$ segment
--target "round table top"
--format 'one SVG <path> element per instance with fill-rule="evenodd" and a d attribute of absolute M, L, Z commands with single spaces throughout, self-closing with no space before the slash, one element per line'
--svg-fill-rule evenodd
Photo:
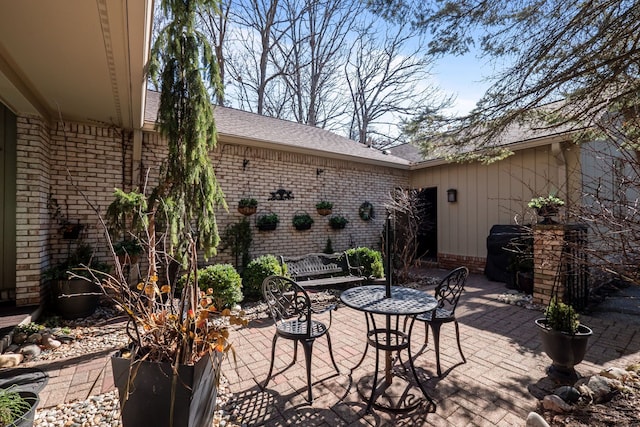
<path fill-rule="evenodd" d="M 386 287 L 383 285 L 367 285 L 348 289 L 343 292 L 340 297 L 341 301 L 347 306 L 357 310 L 376 314 L 397 315 L 415 315 L 427 312 L 436 308 L 437 304 L 437 300 L 432 296 L 425 292 L 420 290 L 395 286 L 391 286 L 391 298 L 386 298 Z"/>

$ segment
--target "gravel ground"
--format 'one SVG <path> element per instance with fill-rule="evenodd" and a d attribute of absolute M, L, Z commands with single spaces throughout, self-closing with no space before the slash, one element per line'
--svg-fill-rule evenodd
<path fill-rule="evenodd" d="M 129 340 L 125 332 L 126 318 L 115 308 L 99 307 L 95 314 L 87 318 L 76 321 L 55 320 L 60 325 L 51 329 L 57 334 L 64 330 L 66 336 L 74 339 L 57 348 L 45 350 L 38 356 L 22 364 L 25 367 L 37 367 L 40 363 L 79 356 L 106 350 L 116 350 L 127 345 Z M 69 402 L 53 407 L 37 409 L 35 417 L 34 427 L 121 427 L 119 402 L 117 392 L 113 391 L 104 394 L 94 395 L 85 400 Z M 219 408 L 214 419 L 213 426 L 234 427 L 244 427 L 231 421 L 233 415 L 225 409 L 233 396 L 229 389 L 227 379 L 222 376 L 218 391 L 217 403 Z M 261 304 L 255 304 L 248 310 L 252 318 L 262 317 L 265 307 Z M 43 323 L 47 320 L 42 318 Z"/>

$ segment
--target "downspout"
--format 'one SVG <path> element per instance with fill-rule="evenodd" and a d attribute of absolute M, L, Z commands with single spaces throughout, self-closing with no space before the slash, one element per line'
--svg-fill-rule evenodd
<path fill-rule="evenodd" d="M 131 175 L 132 188 L 136 188 L 140 189 L 141 183 L 141 175 L 142 153 L 142 146 L 143 134 L 142 129 L 134 129 L 133 132 L 133 141 L 132 164 L 132 177 Z"/>

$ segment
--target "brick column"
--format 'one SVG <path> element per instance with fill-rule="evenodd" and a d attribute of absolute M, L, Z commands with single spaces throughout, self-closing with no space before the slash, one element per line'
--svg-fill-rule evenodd
<path fill-rule="evenodd" d="M 534 246 L 533 250 L 534 256 L 534 279 L 533 302 L 537 304 L 547 305 L 551 299 L 554 283 L 559 270 L 561 260 L 565 231 L 564 225 L 560 224 L 544 225 L 538 224 L 534 227 L 533 234 Z M 557 294 L 564 295 L 564 284 L 561 280 L 558 285 Z"/>

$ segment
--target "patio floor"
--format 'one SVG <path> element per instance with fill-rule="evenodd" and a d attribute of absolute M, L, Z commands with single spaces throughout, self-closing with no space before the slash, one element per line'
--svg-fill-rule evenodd
<path fill-rule="evenodd" d="M 371 380 L 375 361 L 371 348 L 363 364 L 349 376 L 350 369 L 358 362 L 364 348 L 366 327 L 363 314 L 343 306 L 335 312 L 331 333 L 335 359 L 342 373 L 336 375 L 326 351 L 326 339 L 316 340 L 313 360 L 314 402 L 310 406 L 305 399 L 306 381 L 302 349 L 296 364 L 281 374 L 282 369 L 292 361 L 291 341 L 279 340 L 274 377 L 263 392 L 257 384 L 266 378 L 274 327 L 269 319 L 250 322 L 250 326 L 232 333 L 237 359 L 237 371 L 231 357 L 223 366 L 233 397 L 230 409 L 248 426 L 385 426 L 390 425 L 423 426 L 524 426 L 527 414 L 536 408 L 538 400 L 555 387 L 544 372 L 550 361 L 541 350 L 534 319 L 541 316 L 541 312 L 499 302 L 498 296 L 506 290 L 504 284 L 488 281 L 483 275 L 470 275 L 458 309 L 462 347 L 468 363 L 462 364 L 457 350 L 453 324 L 442 327 L 441 350 L 442 378 L 435 377 L 435 356 L 431 346 L 416 358 L 416 366 L 437 406 L 435 412 L 428 413 L 423 406 L 405 415 L 393 415 L 377 410 L 365 415 L 366 402 L 357 389 Z M 640 360 L 640 316 L 604 312 L 580 318 L 594 330 L 585 359 L 578 367 L 578 372 L 586 377 L 610 366 L 625 367 Z M 109 358 L 112 353 L 106 351 L 40 365 L 51 378 L 40 393 L 42 409 L 114 389 Z M 422 324 L 415 324 L 413 351 L 419 350 L 424 331 Z M 430 275 L 440 277 L 447 273 L 442 270 L 429 270 Z"/>
<path fill-rule="evenodd" d="M 377 410 L 365 415 L 366 404 L 357 387 L 370 379 L 376 362 L 371 348 L 363 364 L 349 377 L 350 369 L 357 363 L 364 349 L 366 327 L 363 314 L 343 306 L 335 312 L 331 335 L 335 358 L 342 373 L 337 376 L 327 355 L 326 339 L 316 340 L 313 360 L 314 402 L 310 406 L 305 399 L 306 381 L 302 349 L 296 364 L 284 372 L 280 373 L 292 360 L 292 343 L 286 340 L 279 340 L 274 377 L 263 393 L 255 382 L 266 378 L 274 329 L 271 320 L 257 321 L 233 335 L 239 367 L 236 371 L 230 361 L 225 373 L 235 396 L 235 410 L 247 425 L 348 426 L 422 425 L 451 426 L 523 426 L 529 412 L 535 410 L 539 399 L 556 387 L 544 373 L 551 360 L 542 352 L 533 320 L 541 316 L 541 312 L 499 302 L 497 297 L 506 290 L 503 283 L 491 282 L 481 275 L 470 275 L 458 310 L 462 347 L 468 363 L 462 364 L 455 341 L 454 325 L 443 325 L 441 340 L 442 378 L 435 377 L 435 355 L 430 345 L 416 360 L 416 365 L 437 405 L 435 413 L 427 413 L 424 406 L 405 415 L 394 415 Z M 640 361 L 640 318 L 632 316 L 610 316 L 606 313 L 598 313 L 596 317 L 582 315 L 582 321 L 594 330 L 585 359 L 578 367 L 578 372 L 585 376 L 593 374 L 608 366 L 626 367 L 630 363 Z M 423 324 L 415 324 L 413 351 L 419 350 L 423 339 Z M 442 276 L 447 272 L 432 270 L 434 276 Z"/>

